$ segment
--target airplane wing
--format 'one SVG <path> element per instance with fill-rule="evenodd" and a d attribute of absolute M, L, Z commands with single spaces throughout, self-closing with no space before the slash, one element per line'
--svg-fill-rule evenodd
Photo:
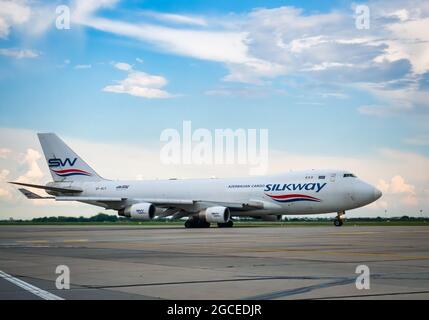
<path fill-rule="evenodd" d="M 178 217 L 182 217 L 212 206 L 222 206 L 227 207 L 232 211 L 242 211 L 262 209 L 267 205 L 261 201 L 233 202 L 222 202 L 207 200 L 175 199 L 153 199 L 149 198 L 139 199 L 133 199 L 117 197 L 109 197 L 89 196 L 91 197 L 69 195 L 52 197 L 42 197 L 24 188 L 20 188 L 19 191 L 25 195 L 29 199 L 53 199 L 57 201 L 78 201 L 104 207 L 108 209 L 120 210 L 130 203 L 144 202 L 153 203 L 155 206 L 167 209 L 158 216 L 165 217 L 169 216 Z M 75 188 L 63 188 L 25 183 L 13 182 L 9 182 L 13 184 L 54 191 L 65 193 L 79 193 L 83 190 Z"/>
<path fill-rule="evenodd" d="M 76 196 L 59 196 L 55 197 L 56 202 L 57 201 L 86 201 L 105 202 L 120 202 L 126 200 L 126 198 L 114 197 L 90 197 L 80 196 L 82 197 Z"/>
<path fill-rule="evenodd" d="M 26 186 L 28 187 L 42 189 L 47 190 L 60 192 L 65 193 L 79 193 L 83 191 L 82 189 L 74 188 L 63 188 L 50 186 L 31 184 L 27 183 L 13 182 L 9 182 L 9 183 L 22 186 Z"/>
<path fill-rule="evenodd" d="M 180 208 L 192 206 L 204 207 L 217 206 L 224 206 L 234 210 L 245 210 L 264 209 L 264 203 L 260 201 L 236 202 L 223 202 L 207 200 L 197 200 L 175 199 L 139 199 L 139 201 L 144 202 L 152 203 L 157 206 L 161 207 L 170 208 Z"/>
<path fill-rule="evenodd" d="M 95 205 L 100 205 L 108 209 L 120 210 L 130 203 L 146 202 L 151 203 L 160 208 L 165 208 L 166 210 L 158 216 L 162 217 L 173 216 L 185 216 L 212 206 L 223 206 L 227 207 L 232 211 L 243 211 L 263 209 L 266 205 L 266 203 L 259 201 L 237 202 L 220 202 L 201 200 L 179 199 L 153 199 L 147 198 L 137 199 L 114 197 L 94 197 L 72 196 L 59 196 L 55 197 L 55 201 L 79 201 Z"/>
<path fill-rule="evenodd" d="M 228 202 L 208 201 L 201 200 L 196 202 L 213 205 L 217 205 L 227 207 L 233 210 L 241 210 L 245 211 L 248 210 L 263 209 L 264 207 L 264 202 L 255 200 L 253 200 L 245 202 Z"/>

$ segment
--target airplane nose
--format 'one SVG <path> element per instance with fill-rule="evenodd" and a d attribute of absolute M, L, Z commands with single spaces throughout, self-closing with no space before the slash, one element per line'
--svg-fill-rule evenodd
<path fill-rule="evenodd" d="M 353 192 L 351 193 L 351 197 L 352 201 L 359 205 L 365 205 L 373 202 L 379 199 L 382 195 L 381 191 L 371 185 L 361 181 L 360 181 L 354 185 Z"/>
<path fill-rule="evenodd" d="M 379 199 L 382 195 L 382 193 L 379 189 L 375 188 L 374 189 L 374 201 Z"/>

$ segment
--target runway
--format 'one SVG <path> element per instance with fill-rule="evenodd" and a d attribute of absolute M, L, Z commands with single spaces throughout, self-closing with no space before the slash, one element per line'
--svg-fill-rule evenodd
<path fill-rule="evenodd" d="M 429 227 L 418 227 L 288 227 L 284 227 L 275 227 L 188 229 L 181 227 L 107 226 L 0 226 L 0 270 L 16 279 L 63 299 L 410 299 L 429 299 Z M 16 285 L 3 277 L 0 281 L 0 299 L 44 299 Z M 58 290 L 55 285 L 56 277 L 55 270 L 58 265 L 66 265 L 70 271 L 71 288 L 67 290 Z M 357 290 L 355 283 L 357 275 L 355 271 L 358 265 L 367 265 L 370 271 L 370 289 Z"/>

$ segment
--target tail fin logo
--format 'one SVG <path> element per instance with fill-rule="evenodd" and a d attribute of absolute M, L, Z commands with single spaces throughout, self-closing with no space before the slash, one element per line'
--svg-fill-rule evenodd
<path fill-rule="evenodd" d="M 54 168 L 68 166 L 72 167 L 76 164 L 77 158 L 65 158 L 64 160 L 57 158 L 52 158 L 48 160 L 48 164 L 51 170 L 57 175 L 61 177 L 65 177 L 77 175 L 91 176 L 91 173 L 88 172 L 83 170 L 70 168 L 72 169 L 66 169 L 56 170 L 52 168 Z"/>
<path fill-rule="evenodd" d="M 65 177 L 77 175 L 91 176 L 91 174 L 90 173 L 83 170 L 75 169 L 70 169 L 58 170 L 50 169 L 57 175 L 63 177 Z"/>
<path fill-rule="evenodd" d="M 74 166 L 77 160 L 77 158 L 72 159 L 68 158 L 65 158 L 64 160 L 57 158 L 52 158 L 48 160 L 48 164 L 50 168 L 55 167 L 63 167 L 67 165 L 67 164 L 70 166 Z"/>

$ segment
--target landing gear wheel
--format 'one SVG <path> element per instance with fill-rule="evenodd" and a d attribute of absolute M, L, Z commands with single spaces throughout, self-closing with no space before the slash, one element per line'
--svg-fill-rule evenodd
<path fill-rule="evenodd" d="M 198 225 L 197 227 L 200 228 L 210 228 L 210 223 L 202 220 L 199 220 Z"/>
<path fill-rule="evenodd" d="M 185 228 L 209 228 L 211 224 L 201 219 L 195 218 L 190 218 L 184 223 Z"/>
<path fill-rule="evenodd" d="M 217 224 L 219 228 L 229 228 L 233 227 L 233 221 L 231 220 L 227 221 L 229 222 L 223 223 L 219 223 Z"/>
<path fill-rule="evenodd" d="M 337 218 L 335 219 L 334 220 L 334 225 L 338 227 L 342 226 L 343 225 L 343 221 L 341 219 Z"/>

